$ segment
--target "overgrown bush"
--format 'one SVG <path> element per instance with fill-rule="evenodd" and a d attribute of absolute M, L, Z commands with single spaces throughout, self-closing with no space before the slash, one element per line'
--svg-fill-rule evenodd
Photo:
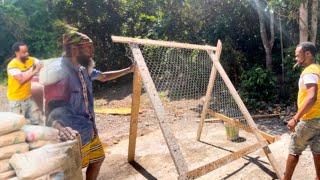
<path fill-rule="evenodd" d="M 254 67 L 250 69 L 247 71 L 243 71 L 240 78 L 241 79 L 240 88 L 240 92 L 242 96 L 242 98 L 245 102 L 248 107 L 253 110 L 262 108 L 266 108 L 266 107 L 269 103 L 273 103 L 277 99 L 277 95 L 276 80 L 275 74 L 258 66 L 254 66 Z"/>

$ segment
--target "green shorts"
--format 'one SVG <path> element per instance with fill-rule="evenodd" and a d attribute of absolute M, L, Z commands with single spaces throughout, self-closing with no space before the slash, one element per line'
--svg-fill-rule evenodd
<path fill-rule="evenodd" d="M 320 154 L 320 119 L 312 119 L 314 120 L 300 121 L 295 128 L 295 132 L 291 134 L 291 141 L 289 147 L 289 153 L 293 155 L 301 155 L 301 154 L 307 147 L 309 144 L 311 151 L 315 154 Z"/>
<path fill-rule="evenodd" d="M 36 125 L 40 125 L 43 123 L 42 120 L 42 115 L 41 111 L 35 102 L 29 98 L 30 99 L 28 99 L 21 101 L 9 101 L 10 111 L 15 113 L 23 115 L 25 118 L 29 120 L 31 124 Z"/>

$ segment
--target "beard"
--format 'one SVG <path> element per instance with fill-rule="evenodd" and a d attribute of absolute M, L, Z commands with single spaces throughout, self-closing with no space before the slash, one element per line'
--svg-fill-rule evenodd
<path fill-rule="evenodd" d="M 86 68 L 88 68 L 90 64 L 91 58 L 90 57 L 86 55 L 80 54 L 81 55 L 77 56 L 77 62 L 82 66 Z"/>
<path fill-rule="evenodd" d="M 28 56 L 21 56 L 20 59 L 23 63 L 24 62 L 30 57 Z"/>

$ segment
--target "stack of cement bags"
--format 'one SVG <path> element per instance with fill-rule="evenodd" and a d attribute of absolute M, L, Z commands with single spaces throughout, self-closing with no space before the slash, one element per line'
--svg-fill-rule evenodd
<path fill-rule="evenodd" d="M 49 127 L 29 125 L 26 125 L 26 120 L 23 116 L 7 112 L 0 112 L 0 180 L 4 179 L 13 180 L 46 180 L 59 179 L 82 180 L 82 175 L 81 166 L 80 139 L 60 143 L 59 142 L 58 130 Z"/>
<path fill-rule="evenodd" d="M 25 153 L 17 154 L 13 155 L 9 162 L 14 169 L 18 179 L 29 180 L 55 179 L 82 180 L 81 162 L 80 147 L 77 140 L 73 140 L 75 141 L 70 141 L 61 143 L 53 144 L 46 145 L 42 147 Z"/>
<path fill-rule="evenodd" d="M 25 142 L 26 138 L 26 137 L 25 133 L 20 129 L 26 124 L 26 120 L 23 116 L 8 112 L 0 112 L 0 179 L 7 179 L 15 176 L 15 172 L 9 164 L 9 160 L 13 154 L 18 153 L 23 153 L 29 151 L 29 145 Z"/>

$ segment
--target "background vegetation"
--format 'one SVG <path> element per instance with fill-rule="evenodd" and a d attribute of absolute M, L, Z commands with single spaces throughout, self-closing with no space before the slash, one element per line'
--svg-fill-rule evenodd
<path fill-rule="evenodd" d="M 87 34 L 93 39 L 95 48 L 95 58 L 98 68 L 102 70 L 112 70 L 126 67 L 131 63 L 125 55 L 124 47 L 111 43 L 111 35 L 117 35 L 177 41 L 192 43 L 216 45 L 218 39 L 222 39 L 223 45 L 222 61 L 227 72 L 246 102 L 250 105 L 251 109 L 259 109 L 274 103 L 289 104 L 294 103 L 297 91 L 297 81 L 300 70 L 291 70 L 294 63 L 294 49 L 301 37 L 299 33 L 299 7 L 305 0 L 277 0 L 265 1 L 243 0 L 113 0 L 3 0 L 0 4 L 0 63 L 1 69 L 0 76 L 5 79 L 5 70 L 6 62 L 12 55 L 10 50 L 13 43 L 21 40 L 27 43 L 33 56 L 40 58 L 47 58 L 61 56 L 61 38 L 64 31 L 62 24 L 67 23 L 77 27 L 82 32 Z M 267 52 L 261 29 L 263 26 L 271 49 L 271 57 L 266 56 Z M 97 85 L 96 90 L 102 90 L 103 86 Z M 283 45 L 283 59 L 281 52 L 281 41 Z M 313 1 L 309 0 L 308 9 Z M 280 26 L 282 30 L 282 40 L 280 32 Z M 315 13 L 309 11 L 309 15 Z M 269 60 L 271 65 L 265 62 Z M 319 41 L 315 40 L 318 46 Z"/>

